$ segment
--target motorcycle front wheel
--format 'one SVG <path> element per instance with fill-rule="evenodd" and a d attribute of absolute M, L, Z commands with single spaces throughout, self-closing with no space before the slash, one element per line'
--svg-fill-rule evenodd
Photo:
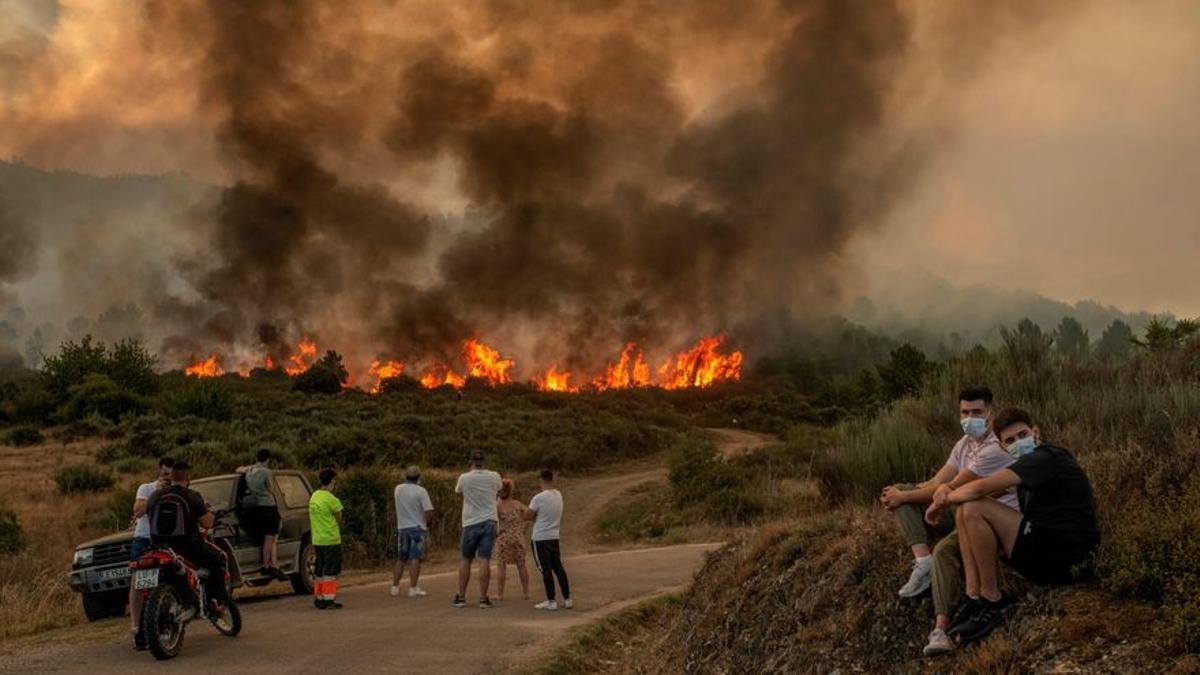
<path fill-rule="evenodd" d="M 169 584 L 162 584 L 151 590 L 144 606 L 141 625 L 144 632 L 149 650 L 158 660 L 172 659 L 180 653 L 185 635 L 185 622 L 181 619 L 184 609 L 176 588 Z"/>
<path fill-rule="evenodd" d="M 239 608 L 234 600 L 231 598 L 226 602 L 224 614 L 219 618 L 210 612 L 209 616 L 209 620 L 218 631 L 223 635 L 231 637 L 237 636 L 240 632 L 242 627 L 242 620 Z"/>

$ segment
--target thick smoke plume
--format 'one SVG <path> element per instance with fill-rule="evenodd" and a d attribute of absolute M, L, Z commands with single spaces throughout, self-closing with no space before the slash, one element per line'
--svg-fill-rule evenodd
<path fill-rule="evenodd" d="M 838 299 L 841 255 L 849 239 L 882 219 L 924 160 L 923 144 L 889 134 L 889 102 L 912 49 L 913 11 L 905 2 L 825 0 L 678 3 L 669 7 L 647 0 L 594 0 L 564 3 L 493 0 L 456 7 L 440 2 L 327 3 L 308 0 L 241 2 L 149 2 L 139 17 L 134 61 L 176 62 L 188 99 L 214 136 L 225 185 L 206 214 L 190 211 L 178 222 L 209 242 L 203 254 L 173 261 L 188 289 L 163 289 L 148 311 L 174 329 L 162 344 L 169 353 L 211 349 L 281 353 L 301 335 L 312 335 L 360 360 L 382 353 L 413 360 L 449 358 L 477 330 L 521 352 L 573 365 L 593 365 L 631 339 L 670 349 L 701 335 L 728 329 L 742 343 L 755 339 L 737 330 L 768 313 L 828 308 Z M 8 227 L 6 252 L 18 252 L 28 238 Z M 0 282 L 17 268 L 0 256 Z"/>

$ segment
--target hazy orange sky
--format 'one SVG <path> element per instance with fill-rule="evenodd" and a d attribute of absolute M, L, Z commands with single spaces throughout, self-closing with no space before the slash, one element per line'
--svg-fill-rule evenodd
<path fill-rule="evenodd" d="M 962 79 L 945 77 L 941 36 L 921 32 L 937 13 L 938 2 L 913 2 L 919 18 L 915 54 L 892 96 L 890 128 L 901 138 L 915 131 L 933 143 L 930 163 L 888 218 L 861 231 L 845 253 L 851 290 L 880 291 L 899 279 L 928 272 L 962 284 L 981 282 L 1004 288 L 1030 289 L 1063 300 L 1094 299 L 1128 308 L 1200 315 L 1200 286 L 1194 271 L 1200 248 L 1200 2 L 1095 0 L 999 43 L 974 74 Z M 197 54 L 139 31 L 143 5 L 125 0 L 0 0 L 0 155 L 39 166 L 99 173 L 184 171 L 216 183 L 231 178 L 212 139 L 218 120 L 196 83 Z M 762 56 L 749 44 L 705 44 L 704 36 L 664 30 L 676 59 L 677 93 L 697 116 L 736 92 Z M 446 212 L 468 205 L 455 186 L 453 165 L 443 163 L 423 172 L 397 171 L 384 182 L 418 203 Z M 435 33 L 440 22 L 453 23 L 469 36 L 474 16 L 442 2 L 398 2 L 379 25 L 404 25 L 404 35 Z M 771 32 L 769 3 L 747 3 L 739 16 L 748 35 Z M 385 103 L 367 97 L 360 101 L 365 112 Z M 362 148 L 364 165 L 375 167 L 371 147 Z"/>

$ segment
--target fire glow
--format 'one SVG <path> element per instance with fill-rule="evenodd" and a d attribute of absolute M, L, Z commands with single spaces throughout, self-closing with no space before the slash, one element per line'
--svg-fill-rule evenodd
<path fill-rule="evenodd" d="M 641 347 L 632 342 L 626 344 L 616 360 L 606 363 L 603 369 L 582 385 L 570 383 L 575 373 L 555 365 L 537 372 L 529 383 L 541 391 L 571 393 L 652 387 L 659 387 L 668 390 L 711 387 L 717 383 L 740 380 L 743 355 L 740 351 L 724 352 L 725 336 L 717 335 L 700 339 L 694 346 L 662 361 L 658 368 L 652 370 Z M 442 387 L 463 388 L 471 378 L 493 387 L 514 383 L 515 361 L 484 343 L 477 336 L 463 342 L 461 355 L 464 368 L 460 371 L 447 363 L 433 362 L 425 367 L 417 379 L 423 387 L 431 389 Z M 318 347 L 314 340 L 305 336 L 298 345 L 295 352 L 281 359 L 283 371 L 291 377 L 305 372 L 317 361 Z M 386 380 L 405 375 L 407 363 L 398 360 L 378 358 L 372 362 L 366 372 L 374 380 L 368 391 L 372 394 L 380 393 Z M 213 354 L 206 359 L 189 365 L 183 370 L 187 376 L 214 377 L 224 374 L 220 356 Z M 266 370 L 276 370 L 277 362 L 270 354 L 262 359 Z M 238 372 L 243 378 L 250 374 L 243 368 Z"/>

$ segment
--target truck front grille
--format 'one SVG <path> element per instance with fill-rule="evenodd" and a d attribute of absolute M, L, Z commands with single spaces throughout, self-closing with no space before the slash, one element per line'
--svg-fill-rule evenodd
<path fill-rule="evenodd" d="M 93 565 L 98 566 L 116 563 L 129 562 L 131 553 L 131 541 L 121 542 L 122 543 L 107 544 L 95 547 L 94 552 Z"/>

